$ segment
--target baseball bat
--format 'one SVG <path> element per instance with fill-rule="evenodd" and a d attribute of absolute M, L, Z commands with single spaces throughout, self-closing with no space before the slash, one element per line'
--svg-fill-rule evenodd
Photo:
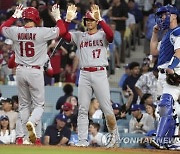
<path fill-rule="evenodd" d="M 50 60 L 54 55 L 56 52 L 58 48 L 60 48 L 65 41 L 63 38 L 60 38 L 57 44 L 51 53 L 51 54 L 46 62 L 45 61 L 44 68 L 45 72 L 46 71 L 48 67 L 48 64 Z"/>

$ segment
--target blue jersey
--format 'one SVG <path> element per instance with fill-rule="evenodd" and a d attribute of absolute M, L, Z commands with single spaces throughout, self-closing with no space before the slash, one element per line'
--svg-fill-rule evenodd
<path fill-rule="evenodd" d="M 176 29 L 169 29 L 163 37 L 161 43 L 159 51 L 158 64 L 159 67 L 161 65 L 167 63 L 170 61 L 174 54 L 174 45 L 173 40 L 171 40 L 173 34 L 175 38 L 178 35 L 176 35 L 180 30 L 180 28 L 178 27 L 174 28 Z"/>

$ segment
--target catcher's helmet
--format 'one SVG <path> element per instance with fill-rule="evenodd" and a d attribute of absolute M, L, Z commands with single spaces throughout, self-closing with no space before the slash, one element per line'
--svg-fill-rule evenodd
<path fill-rule="evenodd" d="M 86 25 L 86 20 L 89 19 L 95 20 L 93 17 L 91 12 L 89 11 L 87 11 L 84 18 L 83 19 L 83 23 L 85 27 Z"/>
<path fill-rule="evenodd" d="M 169 28 L 170 24 L 170 14 L 176 14 L 178 16 L 179 13 L 176 7 L 173 6 L 168 4 L 168 5 L 160 7 L 157 11 L 156 14 L 155 19 L 157 24 L 160 29 L 164 30 Z M 166 13 L 166 18 L 164 19 L 162 19 L 162 14 L 165 13 Z"/>
<path fill-rule="evenodd" d="M 38 25 L 39 25 L 40 21 L 39 13 L 37 9 L 33 7 L 29 7 L 25 9 L 24 10 L 22 14 L 22 18 L 25 19 L 29 19 L 33 21 Z"/>

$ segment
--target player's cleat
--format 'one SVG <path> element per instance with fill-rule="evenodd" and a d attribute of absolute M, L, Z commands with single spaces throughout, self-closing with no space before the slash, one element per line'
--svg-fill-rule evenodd
<path fill-rule="evenodd" d="M 80 147 L 88 147 L 89 145 L 89 143 L 85 140 L 86 141 L 82 140 L 84 141 L 80 141 L 76 144 L 75 145 L 75 146 Z"/>
<path fill-rule="evenodd" d="M 28 145 L 33 144 L 27 140 L 24 140 L 23 143 L 24 145 Z"/>
<path fill-rule="evenodd" d="M 177 142 L 173 144 L 168 146 L 168 149 L 171 150 L 180 150 L 180 141 Z"/>
<path fill-rule="evenodd" d="M 35 145 L 40 146 L 42 145 L 41 140 L 40 138 L 37 138 L 35 142 Z"/>
<path fill-rule="evenodd" d="M 22 137 L 18 137 L 18 139 L 17 137 L 15 143 L 18 145 L 22 145 L 23 143 L 23 138 Z"/>
<path fill-rule="evenodd" d="M 29 122 L 26 123 L 26 127 L 28 131 L 29 137 L 30 142 L 35 143 L 37 138 L 36 135 L 35 129 L 33 123 L 29 121 Z"/>
<path fill-rule="evenodd" d="M 118 135 L 115 133 L 109 133 L 107 140 L 107 144 L 105 145 L 107 149 L 108 148 L 114 148 L 119 147 L 118 139 Z"/>

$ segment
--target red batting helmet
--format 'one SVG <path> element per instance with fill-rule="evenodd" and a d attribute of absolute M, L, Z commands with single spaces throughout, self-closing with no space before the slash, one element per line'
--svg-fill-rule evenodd
<path fill-rule="evenodd" d="M 39 13 L 37 9 L 33 7 L 29 7 L 25 9 L 24 10 L 22 14 L 22 18 L 25 19 L 29 19 L 33 21 L 34 21 L 38 26 L 40 22 L 40 18 Z"/>
<path fill-rule="evenodd" d="M 87 11 L 84 18 L 83 19 L 84 26 L 86 26 L 86 20 L 89 19 L 95 20 L 92 15 L 92 12 L 88 11 Z"/>

